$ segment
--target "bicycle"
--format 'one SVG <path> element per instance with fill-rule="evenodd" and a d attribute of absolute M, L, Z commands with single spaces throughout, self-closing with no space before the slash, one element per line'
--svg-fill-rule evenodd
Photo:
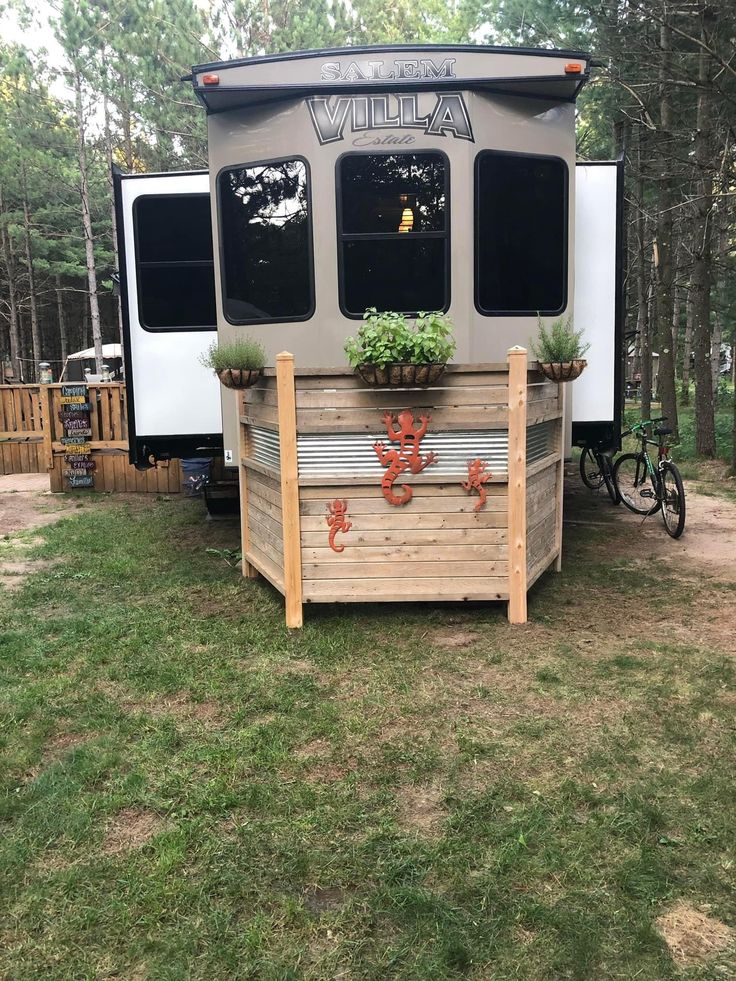
<path fill-rule="evenodd" d="M 613 504 L 618 504 L 620 499 L 613 475 L 613 455 L 615 451 L 603 441 L 583 447 L 580 458 L 580 475 L 583 482 L 589 489 L 596 491 L 605 484 L 606 489 Z"/>
<path fill-rule="evenodd" d="M 658 440 L 649 439 L 647 430 L 651 427 L 666 421 L 666 416 L 634 424 L 629 431 L 641 442 L 641 449 L 636 453 L 625 453 L 616 460 L 613 470 L 613 477 L 622 503 L 632 512 L 646 517 L 661 510 L 666 531 L 673 538 L 679 538 L 685 527 L 685 493 L 679 470 L 669 456 L 669 446 L 664 443 L 665 437 L 671 434 L 672 430 L 668 428 L 655 428 L 653 434 Z M 655 468 L 647 449 L 647 445 L 658 446 L 658 460 Z"/>

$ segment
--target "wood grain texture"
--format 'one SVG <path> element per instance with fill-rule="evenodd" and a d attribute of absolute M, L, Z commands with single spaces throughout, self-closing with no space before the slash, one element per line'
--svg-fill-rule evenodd
<path fill-rule="evenodd" d="M 286 624 L 288 628 L 299 628 L 303 624 L 301 550 L 297 444 L 297 427 L 294 379 L 294 356 L 287 352 L 281 352 L 276 359 L 280 461 L 281 505 L 282 513 L 284 557 L 284 588 L 286 612 Z"/>
<path fill-rule="evenodd" d="M 527 571 L 526 548 L 526 521 L 527 511 L 526 492 L 527 365 L 527 353 L 524 348 L 514 347 L 508 351 L 509 379 L 509 439 L 508 508 L 509 554 L 508 618 L 511 623 L 521 624 L 527 621 Z"/>

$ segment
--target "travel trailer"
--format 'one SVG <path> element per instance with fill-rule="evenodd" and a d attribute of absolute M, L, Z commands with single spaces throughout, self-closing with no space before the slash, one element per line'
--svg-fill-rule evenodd
<path fill-rule="evenodd" d="M 622 162 L 575 162 L 575 98 L 589 77 L 590 57 L 580 52 L 462 45 L 389 46 L 297 52 L 196 66 L 189 79 L 208 116 L 209 172 L 115 176 L 132 461 L 144 467 L 156 458 L 223 451 L 226 465 L 237 466 L 238 422 L 235 399 L 198 360 L 211 341 L 248 334 L 262 341 L 271 359 L 287 348 L 302 369 L 344 363 L 343 344 L 368 306 L 411 313 L 432 309 L 447 311 L 454 322 L 458 344 L 456 362 L 501 362 L 508 348 L 537 336 L 537 320 L 571 316 L 590 344 L 587 369 L 569 393 L 567 441 L 618 439 L 623 381 L 622 319 Z"/>

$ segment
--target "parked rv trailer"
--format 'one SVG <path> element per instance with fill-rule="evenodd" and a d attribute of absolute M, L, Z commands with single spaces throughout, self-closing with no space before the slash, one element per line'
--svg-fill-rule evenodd
<path fill-rule="evenodd" d="M 448 311 L 456 326 L 458 362 L 499 362 L 513 344 L 527 345 L 537 332 L 537 320 L 571 316 L 590 342 L 589 367 L 570 393 L 573 441 L 615 436 L 620 428 L 622 377 L 621 331 L 622 163 L 576 164 L 574 100 L 588 76 L 589 57 L 579 52 L 422 45 L 345 49 L 253 58 L 194 67 L 190 81 L 208 114 L 210 173 L 116 177 L 125 301 L 129 396 L 135 430 L 130 452 L 138 457 L 222 446 L 228 463 L 236 459 L 238 433 L 235 400 L 197 360 L 214 335 L 226 340 L 248 334 L 263 342 L 272 363 L 277 352 L 288 348 L 301 368 L 341 363 L 343 344 L 368 306 L 411 313 L 432 308 Z M 204 214 L 209 191 L 212 240 Z"/>

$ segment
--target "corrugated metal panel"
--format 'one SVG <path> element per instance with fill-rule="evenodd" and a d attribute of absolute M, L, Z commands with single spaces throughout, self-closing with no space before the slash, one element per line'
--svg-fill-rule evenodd
<path fill-rule="evenodd" d="M 261 464 L 280 469 L 280 450 L 278 433 L 255 426 L 248 426 L 250 457 Z"/>
<path fill-rule="evenodd" d="M 302 435 L 298 437 L 299 476 L 365 476 L 378 479 L 384 473 L 372 445 L 379 440 L 390 447 L 385 431 L 368 434 Z M 428 433 L 421 442 L 421 453 L 436 452 L 438 459 L 427 472 L 435 476 L 466 476 L 468 461 L 477 458 L 484 459 L 494 476 L 508 473 L 508 430 L 489 430 L 487 431 Z"/>
<path fill-rule="evenodd" d="M 553 451 L 554 447 L 554 440 L 556 421 L 552 420 L 541 423 L 528 427 L 526 443 L 527 451 L 527 465 L 533 464 Z"/>

